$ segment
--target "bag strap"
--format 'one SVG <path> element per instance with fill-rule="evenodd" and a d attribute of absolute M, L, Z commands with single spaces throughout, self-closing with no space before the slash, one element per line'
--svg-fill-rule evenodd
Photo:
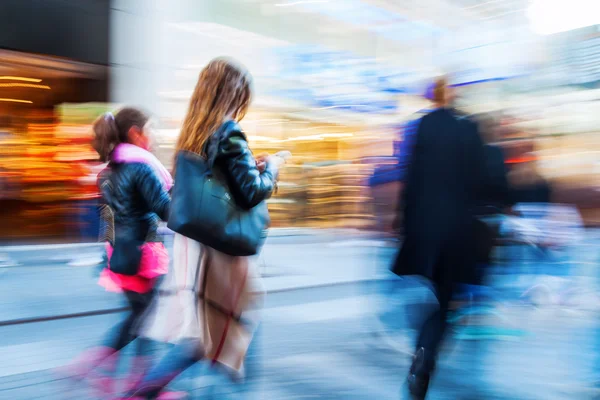
<path fill-rule="evenodd" d="M 239 322 L 242 316 L 238 317 L 234 314 L 237 307 L 243 291 L 245 289 L 248 276 L 248 272 L 249 266 L 247 267 L 242 278 L 242 283 L 239 290 L 234 294 L 233 301 L 233 308 L 230 312 L 224 326 L 221 338 L 214 353 L 211 363 L 213 366 L 217 363 L 220 356 L 224 348 L 225 342 L 228 335 L 231 322 L 232 319 Z"/>
<path fill-rule="evenodd" d="M 201 264 L 202 266 L 203 257 L 205 256 L 205 252 L 201 247 L 200 251 L 194 280 L 193 292 L 195 292 L 197 296 L 198 294 L 204 291 L 203 288 L 202 291 L 198 288 L 200 281 L 199 283 Z M 205 267 L 204 281 L 206 281 L 206 273 L 207 268 Z"/>
<path fill-rule="evenodd" d="M 227 133 L 231 131 L 233 127 L 237 125 L 236 121 L 230 120 L 221 125 L 217 130 L 211 137 L 207 144 L 206 152 L 207 156 L 207 161 L 208 167 L 212 170 L 216 161 L 218 154 L 219 147 L 221 139 L 225 133 Z"/>

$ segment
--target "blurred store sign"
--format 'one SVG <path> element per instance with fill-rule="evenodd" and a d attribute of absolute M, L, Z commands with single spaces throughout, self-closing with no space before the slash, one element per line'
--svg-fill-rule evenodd
<path fill-rule="evenodd" d="M 99 65 L 91 64 L 48 56 L 28 53 L 24 53 L 8 50 L 0 49 L 0 71 L 4 74 L 13 74 L 18 75 L 27 72 L 36 75 L 37 77 L 60 78 L 82 78 L 103 79 L 107 74 L 107 67 L 103 65 Z"/>
<path fill-rule="evenodd" d="M 388 40 L 413 43 L 415 40 L 432 37 L 442 34 L 443 30 L 436 26 L 420 21 L 414 20 L 361 0 L 327 1 L 314 1 L 280 0 L 276 5 L 280 7 L 294 8 L 322 15 L 344 23 L 361 26 Z"/>
<path fill-rule="evenodd" d="M 348 52 L 334 51 L 318 46 L 290 46 L 282 48 L 277 48 L 273 50 L 280 65 L 279 77 L 290 84 L 281 88 L 275 93 L 279 96 L 300 99 L 316 107 L 336 109 L 358 113 L 373 113 L 388 114 L 397 112 L 398 106 L 397 95 L 407 93 L 418 93 L 421 81 L 416 74 L 398 70 L 378 62 L 372 58 L 359 57 Z"/>
<path fill-rule="evenodd" d="M 594 86 L 600 82 L 600 25 L 556 34 L 552 36 L 553 69 L 555 84 L 562 85 L 586 85 Z"/>
<path fill-rule="evenodd" d="M 57 114 L 62 124 L 67 124 L 80 125 L 91 124 L 100 115 L 109 111 L 111 111 L 117 106 L 105 103 L 79 103 L 75 104 L 71 103 L 72 104 L 62 104 L 56 107 Z"/>
<path fill-rule="evenodd" d="M 495 69 L 482 69 L 470 69 L 453 72 L 451 75 L 451 81 L 454 86 L 462 86 L 481 83 L 492 82 L 497 82 L 524 76 L 527 74 L 527 70 L 523 68 L 523 69 L 514 68 L 510 71 Z"/>

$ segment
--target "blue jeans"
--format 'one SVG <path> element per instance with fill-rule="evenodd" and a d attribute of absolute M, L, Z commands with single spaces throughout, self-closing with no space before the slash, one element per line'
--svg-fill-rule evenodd
<path fill-rule="evenodd" d="M 172 348 L 146 375 L 133 391 L 128 394 L 131 396 L 142 396 L 148 399 L 155 399 L 163 389 L 173 380 L 186 370 L 203 359 L 203 355 L 197 350 L 202 347 L 197 341 L 191 340 L 185 340 Z M 256 394 L 258 391 L 257 386 L 259 381 L 261 360 L 261 352 L 260 327 L 256 332 L 253 340 L 250 346 L 246 359 L 246 379 L 235 390 L 248 395 L 252 393 Z"/>

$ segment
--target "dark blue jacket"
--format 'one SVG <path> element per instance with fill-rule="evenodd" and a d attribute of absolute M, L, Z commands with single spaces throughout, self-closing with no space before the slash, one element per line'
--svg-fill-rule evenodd
<path fill-rule="evenodd" d="M 406 173 L 404 193 L 400 202 L 403 206 L 405 239 L 394 267 L 394 272 L 400 275 L 421 275 L 434 280 L 444 275 L 446 280 L 468 283 L 474 279 L 475 255 L 472 249 L 474 232 L 475 211 L 485 175 L 484 147 L 475 123 L 465 118 L 459 118 L 453 111 L 446 109 L 438 109 L 428 114 L 421 119 L 416 135 L 410 163 Z"/>
<path fill-rule="evenodd" d="M 394 156 L 397 161 L 395 164 L 378 167 L 375 170 L 369 181 L 371 187 L 382 184 L 399 181 L 403 182 L 405 179 L 407 167 L 409 165 L 416 134 L 420 122 L 420 118 L 417 118 L 407 123 L 403 129 L 403 137 L 394 147 Z"/>

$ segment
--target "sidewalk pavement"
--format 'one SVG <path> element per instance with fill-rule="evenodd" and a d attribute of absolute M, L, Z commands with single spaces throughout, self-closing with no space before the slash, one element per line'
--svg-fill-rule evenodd
<path fill-rule="evenodd" d="M 90 243 L 35 244 L 0 246 L 0 268 L 27 265 L 57 265 L 67 263 L 73 266 L 93 266 L 98 264 L 103 251 L 103 244 L 95 241 Z M 381 236 L 376 232 L 370 232 L 353 229 L 327 229 L 305 228 L 274 228 L 269 231 L 267 244 L 278 243 L 290 243 L 294 244 L 357 240 L 377 240 Z M 160 231 L 164 236 L 167 243 L 172 237 L 174 232 L 163 226 Z"/>
<path fill-rule="evenodd" d="M 0 268 L 0 325 L 9 325 L 26 321 L 34 321 L 72 315 L 115 312 L 123 307 L 122 296 L 105 291 L 97 285 L 98 264 L 102 254 L 102 248 L 92 244 L 92 247 L 75 246 L 56 248 L 37 248 L 34 252 L 23 249 L 7 254 L 21 262 L 20 266 Z M 257 261 L 267 291 L 271 293 L 331 285 L 348 284 L 382 278 L 381 270 L 386 270 L 396 247 L 387 247 L 385 242 L 369 238 L 361 239 L 351 235 L 344 240 L 338 235 L 335 241 L 316 242 L 312 240 L 298 243 L 269 239 Z M 168 249 L 172 245 L 167 241 Z"/>
<path fill-rule="evenodd" d="M 259 260 L 268 291 L 280 293 L 269 297 L 272 302 L 266 310 L 263 324 L 259 363 L 260 375 L 253 383 L 259 387 L 238 396 L 211 392 L 213 387 L 220 388 L 214 377 L 204 375 L 196 368 L 175 387 L 194 391 L 195 398 L 229 398 L 275 400 L 286 398 L 319 398 L 359 400 L 375 396 L 384 400 L 397 399 L 402 377 L 408 366 L 408 358 L 390 349 L 376 350 L 357 334 L 367 326 L 364 316 L 372 314 L 374 305 L 368 293 L 345 286 L 302 292 L 285 290 L 381 278 L 395 253 L 395 246 L 371 237 L 337 235 L 333 240 L 269 240 Z M 450 342 L 431 396 L 433 400 L 450 399 L 598 399 L 599 391 L 586 389 L 587 383 L 598 377 L 591 375 L 598 351 L 598 314 L 554 307 L 524 309 L 524 307 L 502 307 L 503 314 L 514 326 L 526 329 L 530 334 L 512 342 Z M 56 400 L 90 398 L 88 392 L 74 390 L 54 377 L 49 369 L 62 364 L 87 346 L 98 343 L 104 330 L 118 319 L 118 314 L 2 327 L 3 341 L 0 352 L 5 364 L 0 374 L 0 398 L 21 399 L 43 398 Z M 0 320 L 57 315 L 121 307 L 120 296 L 105 292 L 96 285 L 95 268 L 57 263 L 48 266 L 36 262 L 12 268 L 0 268 Z M 86 252 L 76 248 L 69 251 L 62 249 L 63 257 L 85 257 Z M 488 393 L 467 393 L 488 387 L 502 389 L 498 398 Z M 353 295 L 331 293 L 349 289 Z M 35 259 L 42 261 L 48 255 L 40 254 Z"/>
<path fill-rule="evenodd" d="M 373 334 L 370 324 L 374 307 L 371 297 L 358 290 L 353 293 L 331 293 L 325 290 L 319 290 L 293 300 L 290 293 L 272 296 L 265 310 L 262 326 L 247 360 L 249 384 L 231 385 L 220 375 L 208 372 L 200 364 L 174 382 L 173 389 L 190 391 L 193 399 L 249 399 L 272 400 L 306 398 L 357 400 L 372 398 L 394 400 L 402 397 L 399 392 L 410 361 L 409 356 L 398 348 L 404 342 L 411 349 L 411 332 L 399 331 L 389 338 L 397 345 L 389 347 Z M 528 335 L 509 341 L 480 340 L 476 341 L 458 340 L 450 336 L 444 347 L 429 399 L 544 400 L 599 399 L 600 391 L 590 386 L 597 377 L 597 316 L 565 313 L 558 310 L 544 310 L 512 306 L 503 309 L 512 323 L 527 330 Z M 53 375 L 52 368 L 63 365 L 82 350 L 100 342 L 106 329 L 116 323 L 121 316 L 111 315 L 2 328 L 3 343 L 0 349 L 3 364 L 0 368 L 0 398 L 15 400 L 43 399 L 47 400 L 88 399 L 94 398 L 84 385 L 73 385 Z M 159 356 L 167 348 L 160 344 L 154 356 Z"/>

